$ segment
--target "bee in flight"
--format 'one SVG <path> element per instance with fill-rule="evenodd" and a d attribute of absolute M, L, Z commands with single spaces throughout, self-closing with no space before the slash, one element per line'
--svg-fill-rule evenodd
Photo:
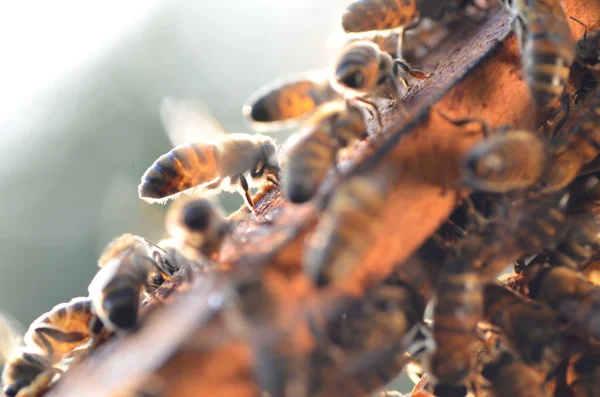
<path fill-rule="evenodd" d="M 99 260 L 100 269 L 88 287 L 93 306 L 93 310 L 107 328 L 114 331 L 133 328 L 137 323 L 138 311 L 142 294 L 149 294 L 174 274 L 164 262 L 160 248 L 141 237 L 130 234 L 124 234 L 113 241 L 106 247 Z"/>
<path fill-rule="evenodd" d="M 66 303 L 59 304 L 33 321 L 22 339 L 23 344 L 20 343 L 19 333 L 13 323 L 7 317 L 3 316 L 0 322 L 0 326 L 2 354 L 6 360 L 2 375 L 3 395 L 8 397 L 36 395 L 47 388 L 57 374 L 62 372 L 60 367 L 65 359 L 73 357 L 75 350 L 81 348 L 89 342 L 102 330 L 102 323 L 98 321 L 92 310 L 92 300 L 87 297 L 77 297 Z"/>
<path fill-rule="evenodd" d="M 158 158 L 143 175 L 138 190 L 139 197 L 150 203 L 162 203 L 178 197 L 183 193 L 190 193 L 201 191 L 206 193 L 223 191 L 240 192 L 251 212 L 255 213 L 254 204 L 250 194 L 250 188 L 257 188 L 269 183 L 278 186 L 280 169 L 277 157 L 277 147 L 273 139 L 262 135 L 239 134 L 226 134 L 216 120 L 210 118 L 207 111 L 198 103 L 165 98 L 161 104 L 161 118 L 171 140 L 177 142 L 194 142 L 180 145 Z M 194 140 L 191 136 L 195 133 L 200 139 Z"/>

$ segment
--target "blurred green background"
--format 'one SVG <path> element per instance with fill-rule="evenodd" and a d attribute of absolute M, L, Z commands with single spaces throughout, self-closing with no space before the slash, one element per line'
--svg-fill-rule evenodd
<path fill-rule="evenodd" d="M 136 189 L 142 174 L 157 157 L 171 148 L 159 119 L 158 106 L 162 97 L 198 98 L 204 101 L 228 130 L 234 132 L 250 132 L 241 115 L 241 107 L 253 91 L 276 78 L 292 73 L 325 68 L 335 52 L 328 40 L 332 33 L 341 31 L 338 18 L 349 0 L 247 0 L 194 1 L 190 0 L 103 2 L 57 0 L 46 6 L 36 0 L 2 7 L 0 44 L 5 56 L 0 69 L 0 134 L 3 165 L 0 169 L 0 240 L 2 275 L 0 279 L 0 309 L 12 314 L 25 325 L 56 304 L 87 293 L 87 285 L 97 269 L 97 256 L 111 239 L 125 232 L 139 234 L 156 241 L 162 237 L 164 206 L 147 204 L 138 199 Z M 238 196 L 224 194 L 225 205 L 231 208 L 242 203 Z"/>

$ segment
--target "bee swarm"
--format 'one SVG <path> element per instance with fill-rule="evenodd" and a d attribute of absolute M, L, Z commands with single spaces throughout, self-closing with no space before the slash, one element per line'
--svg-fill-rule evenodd
<path fill-rule="evenodd" d="M 258 215 L 254 218 L 245 207 L 233 216 L 242 220 L 235 229 L 236 238 L 225 241 L 214 270 L 218 277 L 209 277 L 193 269 L 184 269 L 161 287 L 142 309 L 143 324 L 136 332 L 110 339 L 63 375 L 46 396 L 132 396 L 145 385 L 153 385 L 157 378 L 161 396 L 187 397 L 200 395 L 249 397 L 262 394 L 254 373 L 253 345 L 230 327 L 232 320 L 222 313 L 231 282 L 257 274 L 281 310 L 273 323 L 291 329 L 288 349 L 299 354 L 310 351 L 318 343 L 311 332 L 309 322 L 298 313 L 310 312 L 318 319 L 325 317 L 328 309 L 345 300 L 358 300 L 413 254 L 438 229 L 462 200 L 455 189 L 462 155 L 482 137 L 477 125 L 458 127 L 445 120 L 440 113 L 453 119 L 480 118 L 493 127 L 510 124 L 512 128 L 535 131 L 536 113 L 522 72 L 521 53 L 516 36 L 512 33 L 502 42 L 498 41 L 509 27 L 509 14 L 495 10 L 477 20 L 462 23 L 437 47 L 418 61 L 420 69 L 435 72 L 431 78 L 413 84 L 401 105 L 380 108 L 384 128 L 367 142 L 358 143 L 341 154 L 341 175 L 330 175 L 314 199 L 302 204 L 289 204 L 280 188 L 265 189 L 253 197 Z M 305 244 L 330 198 L 346 177 L 367 172 L 382 173 L 390 169 L 396 171 L 386 199 L 380 226 L 376 229 L 367 253 L 342 281 L 318 289 L 303 271 Z M 600 23 L 600 0 L 563 0 L 566 17 L 573 16 L 591 27 Z M 569 20 L 575 39 L 583 38 L 583 28 Z M 372 121 L 369 130 L 376 129 Z"/>

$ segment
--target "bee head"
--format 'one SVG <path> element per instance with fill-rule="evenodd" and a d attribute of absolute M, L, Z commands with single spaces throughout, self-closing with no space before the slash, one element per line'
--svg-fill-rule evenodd
<path fill-rule="evenodd" d="M 260 148 L 262 160 L 266 165 L 269 168 L 279 173 L 280 169 L 278 158 L 278 147 L 273 139 L 269 137 L 261 136 L 260 139 L 261 139 Z"/>

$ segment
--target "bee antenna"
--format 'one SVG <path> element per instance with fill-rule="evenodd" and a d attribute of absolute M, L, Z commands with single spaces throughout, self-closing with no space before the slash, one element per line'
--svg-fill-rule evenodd
<path fill-rule="evenodd" d="M 143 238 L 142 239 L 151 245 L 157 248 L 165 253 L 166 253 L 166 250 L 161 247 L 155 243 L 146 238 L 141 237 Z"/>
<path fill-rule="evenodd" d="M 587 38 L 588 26 L 584 23 L 576 18 L 572 16 L 570 16 L 570 20 L 571 19 L 577 23 L 584 27 L 584 32 L 583 39 L 585 39 Z"/>

